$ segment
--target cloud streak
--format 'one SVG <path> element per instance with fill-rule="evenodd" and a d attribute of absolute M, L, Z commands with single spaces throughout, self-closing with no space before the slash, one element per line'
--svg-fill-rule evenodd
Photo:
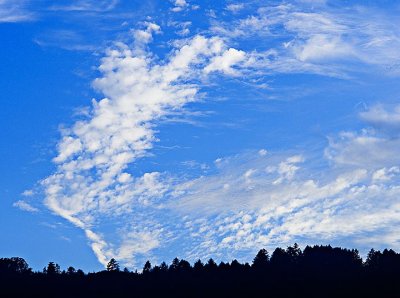
<path fill-rule="evenodd" d="M 26 9 L 27 3 L 29 1 L 23 0 L 0 0 L 0 23 L 13 23 L 31 21 L 35 19 L 34 14 Z"/>
<path fill-rule="evenodd" d="M 119 2 L 119 0 L 100 0 L 95 1 L 91 0 L 75 0 L 70 3 L 71 4 L 65 5 L 55 5 L 50 8 L 50 9 L 55 11 L 84 12 L 104 12 L 109 11 L 115 8 Z"/>
<path fill-rule="evenodd" d="M 30 212 L 32 213 L 39 212 L 39 209 L 36 208 L 32 206 L 28 203 L 27 202 L 22 200 L 19 200 L 13 203 L 13 207 L 19 208 L 20 209 L 24 211 Z"/>

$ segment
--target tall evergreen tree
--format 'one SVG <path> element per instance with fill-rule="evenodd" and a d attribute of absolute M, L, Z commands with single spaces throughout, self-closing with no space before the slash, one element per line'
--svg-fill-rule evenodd
<path fill-rule="evenodd" d="M 113 258 L 112 258 L 107 265 L 106 270 L 107 268 L 107 271 L 111 272 L 115 271 L 119 271 L 120 269 L 118 262 Z"/>
<path fill-rule="evenodd" d="M 254 258 L 252 266 L 253 267 L 258 269 L 265 268 L 268 266 L 270 258 L 269 257 L 268 251 L 265 249 L 261 249 Z"/>
<path fill-rule="evenodd" d="M 152 268 L 152 266 L 149 260 L 147 260 L 143 268 L 143 273 L 146 274 L 150 272 Z"/>

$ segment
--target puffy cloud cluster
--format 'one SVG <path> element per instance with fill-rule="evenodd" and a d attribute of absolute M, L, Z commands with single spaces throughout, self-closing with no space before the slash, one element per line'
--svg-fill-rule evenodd
<path fill-rule="evenodd" d="M 187 0 L 175 0 L 174 2 L 174 6 L 171 10 L 174 12 L 178 12 L 182 11 L 188 7 L 190 5 L 185 1 Z"/>
<path fill-rule="evenodd" d="M 153 33 L 160 33 L 161 29 L 160 26 L 154 23 L 149 22 L 145 22 L 146 28 L 143 30 L 138 29 L 133 31 L 134 39 L 136 43 L 136 48 L 141 48 L 152 41 L 153 37 Z"/>
<path fill-rule="evenodd" d="M 96 229 L 109 218 L 125 216 L 135 217 L 139 209 L 160 208 L 152 202 L 163 196 L 169 188 L 158 172 L 146 173 L 140 177 L 133 176 L 128 170 L 128 165 L 139 158 L 146 156 L 146 152 L 151 149 L 156 139 L 153 128 L 158 120 L 183 107 L 186 103 L 196 100 L 198 78 L 212 72 L 220 71 L 229 74 L 233 73 L 233 65 L 241 60 L 236 57 L 237 53 L 244 53 L 227 47 L 221 39 L 196 36 L 180 47 L 173 50 L 164 61 L 157 61 L 146 50 L 145 44 L 152 40 L 152 34 L 160 31 L 159 25 L 147 22 L 145 30 L 134 30 L 135 42 L 133 48 L 120 43 L 114 48 L 108 50 L 99 67 L 102 76 L 93 82 L 94 87 L 107 96 L 99 101 L 93 100 L 89 116 L 85 119 L 78 121 L 70 128 L 63 131 L 63 136 L 58 145 L 58 155 L 54 158 L 57 168 L 55 173 L 43 181 L 46 195 L 46 205 L 53 211 L 84 230 L 99 260 L 104 264 L 113 256 L 127 263 L 132 262 L 135 253 L 146 253 L 159 243 L 159 234 L 157 229 L 140 232 L 133 228 L 127 228 L 123 222 L 117 229 L 128 229 L 116 242 L 121 244 L 117 247 L 112 247 Z M 231 54 L 235 56 L 232 60 Z"/>

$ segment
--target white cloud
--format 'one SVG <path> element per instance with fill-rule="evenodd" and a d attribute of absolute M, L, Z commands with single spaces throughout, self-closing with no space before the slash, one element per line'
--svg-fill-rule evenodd
<path fill-rule="evenodd" d="M 98 48 L 95 45 L 88 43 L 84 36 L 75 31 L 71 30 L 51 30 L 43 33 L 34 39 L 35 43 L 42 47 L 59 47 L 67 50 L 78 51 L 94 51 Z"/>
<path fill-rule="evenodd" d="M 153 40 L 153 34 L 157 34 L 161 33 L 161 29 L 160 26 L 154 23 L 149 22 L 145 22 L 144 24 L 146 28 L 143 30 L 133 30 L 133 33 L 137 49 L 138 48 L 140 48 L 149 43 Z"/>
<path fill-rule="evenodd" d="M 180 36 L 185 36 L 189 34 L 190 33 L 190 29 L 189 28 L 192 24 L 192 22 L 188 21 L 184 22 L 171 22 L 167 24 L 170 26 L 172 26 L 180 30 L 175 32 Z"/>
<path fill-rule="evenodd" d="M 250 16 L 240 20 L 233 22 L 235 23 L 222 24 L 217 21 L 215 21 L 213 25 L 210 30 L 216 34 L 231 38 L 244 38 L 249 37 L 254 34 L 263 35 L 270 34 L 269 27 L 271 22 L 267 16 L 263 15 L 256 16 Z M 215 12 L 211 11 L 209 12 L 213 14 L 209 17 L 216 18 Z"/>
<path fill-rule="evenodd" d="M 340 40 L 340 38 L 323 35 L 314 35 L 307 40 L 304 44 L 295 46 L 294 51 L 297 58 L 301 61 L 316 61 L 324 59 L 336 58 L 347 57 L 351 55 L 353 50 L 349 45 Z"/>
<path fill-rule="evenodd" d="M 313 160 L 307 160 L 301 169 L 292 173 L 290 179 L 283 180 L 278 184 L 272 182 L 280 178 L 279 168 L 289 160 L 299 162 L 303 159 L 298 156 L 292 157 L 274 156 L 270 153 L 269 157 L 255 157 L 251 155 L 236 156 L 214 175 L 197 179 L 181 185 L 178 203 L 171 203 L 183 214 L 188 214 L 190 219 L 188 225 L 195 248 L 188 252 L 188 257 L 199 256 L 203 257 L 218 256 L 225 258 L 231 254 L 237 256 L 239 252 L 256 250 L 261 247 L 273 247 L 277 245 L 290 244 L 296 241 L 304 244 L 321 243 L 332 243 L 341 239 L 352 242 L 356 246 L 369 246 L 367 234 L 382 240 L 378 247 L 390 246 L 395 248 L 400 246 L 399 238 L 387 237 L 393 233 L 392 227 L 398 227 L 400 223 L 398 210 L 399 204 L 397 198 L 400 193 L 400 178 L 398 170 L 394 167 L 385 171 L 390 174 L 390 180 L 378 178 L 379 168 L 366 169 L 356 166 L 338 168 L 334 166 L 321 169 L 321 172 L 315 172 L 315 163 L 319 163 L 318 156 Z M 276 169 L 273 173 L 263 171 L 267 166 Z M 243 168 L 249 168 L 243 176 Z M 213 250 L 208 249 L 210 244 L 214 246 Z"/>
<path fill-rule="evenodd" d="M 278 245 L 291 244 L 296 241 L 305 245 L 319 243 L 346 243 L 368 251 L 370 245 L 380 248 L 389 246 L 395 249 L 400 248 L 400 238 L 395 236 L 400 230 L 399 208 L 400 182 L 400 160 L 397 153 L 400 145 L 398 135 L 382 134 L 381 121 L 377 121 L 381 124 L 374 130 L 364 130 L 360 132 L 343 132 L 337 137 L 331 137 L 324 156 L 310 156 L 305 159 L 303 154 L 279 154 L 270 151 L 267 155 L 249 153 L 220 159 L 215 163 L 218 170 L 215 174 L 179 184 L 175 193 L 176 201 L 171 201 L 172 208 L 187 216 L 187 226 L 195 247 L 187 251 L 188 258 L 216 256 L 222 258 L 236 257 L 242 252 L 255 252 L 256 248 L 265 247 L 273 248 Z M 383 113 L 382 118 L 389 123 L 396 122 L 397 109 L 387 110 L 377 113 L 376 117 Z M 376 123 L 375 115 L 376 105 L 362 114 L 362 118 L 370 123 Z"/>
<path fill-rule="evenodd" d="M 338 138 L 329 138 L 330 145 L 325 152 L 326 156 L 337 164 L 348 165 L 356 165 L 368 168 L 373 168 L 379 166 L 390 166 L 394 164 L 400 164 L 400 157 L 398 153 L 398 149 L 400 145 L 400 139 L 396 138 L 388 138 L 378 134 L 377 132 L 369 130 L 365 130 L 360 133 L 352 132 L 344 132 L 340 134 Z"/>
<path fill-rule="evenodd" d="M 349 58 L 356 55 L 355 52 L 354 46 L 351 42 L 344 40 L 343 35 L 348 33 L 350 29 L 346 24 L 342 24 L 340 19 L 336 21 L 332 15 L 321 13 L 292 12 L 287 20 L 285 20 L 285 27 L 290 31 L 296 33 L 299 39 L 290 41 L 288 49 L 292 50 L 297 58 L 301 61 L 316 61 L 330 59 L 338 59 Z"/>
<path fill-rule="evenodd" d="M 28 203 L 22 200 L 19 200 L 15 202 L 14 201 L 13 206 L 20 209 L 24 211 L 31 212 L 37 212 L 40 210 L 32 206 Z"/>
<path fill-rule="evenodd" d="M 188 7 L 190 5 L 184 0 L 175 0 L 174 3 L 175 6 L 171 9 L 174 12 L 178 12 L 182 11 Z"/>
<path fill-rule="evenodd" d="M 234 13 L 238 12 L 244 8 L 244 4 L 242 3 L 237 3 L 233 4 L 230 4 L 226 6 L 226 10 L 230 11 Z"/>
<path fill-rule="evenodd" d="M 160 234 L 155 232 L 160 229 L 157 222 L 140 221 L 137 214 L 158 213 L 163 204 L 161 199 L 169 189 L 169 179 L 157 172 L 146 173 L 138 177 L 128 172 L 128 165 L 147 154 L 156 140 L 154 129 L 156 121 L 180 110 L 187 102 L 195 101 L 199 86 L 195 83 L 205 74 L 204 70 L 217 57 L 223 57 L 227 53 L 234 53 L 235 49 L 228 49 L 221 39 L 195 36 L 171 52 L 164 61 L 156 61 L 143 45 L 152 39 L 152 34 L 159 32 L 160 28 L 152 23 L 146 23 L 145 35 L 135 32 L 135 47 L 131 48 L 124 44 L 118 43 L 115 48 L 108 50 L 99 67 L 102 76 L 93 82 L 93 86 L 107 97 L 100 100 L 93 100 L 92 107 L 86 119 L 78 121 L 69 129 L 63 130 L 63 136 L 58 145 L 58 154 L 54 161 L 57 165 L 57 171 L 42 182 L 45 188 L 46 198 L 45 202 L 49 209 L 84 230 L 99 261 L 104 265 L 112 256 L 119 256 L 121 262 L 134 265 L 136 256 L 146 254 L 167 237 L 167 233 Z M 115 230 L 125 230 L 119 237 L 98 232 L 102 224 L 115 225 Z M 232 62 L 222 65 L 222 70 L 229 75 Z M 149 229 L 145 234 L 138 234 L 137 229 Z M 138 238 L 142 239 L 140 246 L 134 245 Z M 111 218 L 125 218 L 120 221 L 111 221 Z M 129 222 L 137 225 L 126 226 Z"/>
<path fill-rule="evenodd" d="M 366 122 L 370 127 L 357 132 L 348 131 L 342 132 L 336 137 L 329 137 L 329 145 L 325 151 L 325 156 L 336 163 L 345 166 L 361 166 L 368 169 L 376 169 L 374 176 L 374 180 L 388 180 L 392 173 L 395 173 L 398 165 L 400 165 L 400 158 L 398 152 L 400 144 L 399 127 L 400 129 L 400 109 L 398 105 L 386 107 L 380 104 L 378 104 L 360 113 L 360 119 Z"/>
<path fill-rule="evenodd" d="M 237 71 L 232 67 L 234 66 L 241 62 L 245 60 L 246 56 L 245 52 L 243 51 L 237 50 L 233 48 L 229 48 L 231 49 L 226 50 L 222 55 L 214 57 L 209 65 L 206 66 L 204 70 L 207 74 L 208 73 L 215 71 L 219 71 L 229 75 L 237 75 Z"/>
<path fill-rule="evenodd" d="M 276 171 L 279 175 L 279 176 L 274 182 L 273 180 L 273 184 L 279 184 L 283 182 L 285 180 L 291 180 L 294 176 L 296 172 L 301 168 L 295 164 L 302 163 L 304 160 L 303 156 L 296 155 L 288 158 L 284 161 L 279 163 L 279 164 Z"/>
<path fill-rule="evenodd" d="M 261 156 L 265 156 L 269 153 L 268 152 L 266 149 L 262 149 L 258 151 L 258 154 Z"/>
<path fill-rule="evenodd" d="M 381 104 L 373 106 L 366 111 L 360 113 L 361 119 L 374 126 L 381 130 L 391 133 L 395 133 L 399 132 L 400 128 L 400 105 L 390 106 L 385 106 Z"/>
<path fill-rule="evenodd" d="M 375 40 L 377 30 L 372 29 L 362 36 L 348 36 L 359 29 L 351 19 L 329 12 L 320 13 L 300 11 L 295 5 L 283 5 L 259 10 L 258 14 L 238 21 L 237 26 L 217 24 L 211 31 L 223 37 L 205 37 L 200 35 L 174 42 L 175 48 L 164 58 L 157 57 L 145 47 L 161 29 L 154 23 L 145 23 L 145 29 L 132 31 L 135 41 L 133 47 L 120 43 L 108 50 L 98 70 L 103 74 L 92 85 L 106 97 L 98 101 L 94 100 L 87 118 L 79 121 L 63 132 L 54 161 L 57 166 L 56 172 L 43 181 L 46 194 L 46 205 L 54 212 L 84 230 L 93 250 L 101 263 L 105 265 L 110 257 L 117 257 L 123 263 L 135 266 L 137 258 L 150 255 L 152 251 L 177 239 L 192 239 L 178 243 L 188 256 L 198 256 L 240 251 L 290 242 L 298 238 L 329 240 L 353 236 L 354 241 L 365 242 L 365 234 L 381 232 L 381 240 L 398 246 L 387 226 L 398 226 L 398 167 L 400 160 L 397 153 L 400 143 L 398 138 L 389 138 L 379 130 L 379 126 L 397 125 L 397 114 L 375 108 L 379 113 L 368 111 L 360 115 L 375 127 L 361 132 L 345 132 L 336 137 L 331 137 L 324 157 L 308 157 L 301 152 L 282 154 L 261 150 L 248 155 L 215 159 L 215 174 L 183 182 L 156 171 L 139 175 L 131 172 L 130 164 L 147 155 L 157 140 L 155 130 L 157 123 L 182 109 L 187 103 L 196 101 L 202 80 L 211 74 L 223 74 L 233 76 L 240 74 L 290 72 L 308 72 L 330 75 L 344 74 L 342 59 L 358 59 L 364 63 L 378 63 L 366 56 L 377 52 L 378 57 L 393 47 L 393 39 Z M 237 38 L 249 38 L 253 35 L 273 36 L 276 27 L 283 28 L 288 37 L 287 41 L 268 50 L 247 52 L 228 47 L 227 43 Z M 188 6 L 187 1 L 176 1 L 175 8 L 182 10 Z M 101 229 L 104 224 L 107 228 L 108 234 Z"/>
<path fill-rule="evenodd" d="M 109 11 L 115 8 L 119 2 L 119 0 L 75 0 L 69 5 L 55 5 L 50 8 L 51 10 L 60 11 L 85 11 L 104 12 Z"/>
<path fill-rule="evenodd" d="M 386 168 L 382 168 L 374 172 L 372 178 L 373 181 L 390 181 L 394 176 L 400 172 L 400 171 L 399 167 L 395 166 L 388 169 Z"/>
<path fill-rule="evenodd" d="M 324 75 L 345 77 L 347 73 L 361 70 L 360 64 L 385 68 L 387 74 L 398 74 L 398 67 L 394 67 L 400 59 L 397 49 L 400 45 L 400 31 L 392 25 L 397 21 L 392 17 L 380 13 L 373 9 L 354 7 L 349 7 L 346 11 L 334 9 L 312 0 L 312 4 L 320 4 L 317 10 L 298 2 L 258 8 L 258 13 L 241 19 L 226 22 L 214 20 L 211 29 L 213 33 L 235 40 L 256 42 L 258 48 L 267 48 L 267 50 L 253 51 L 254 66 L 277 72 L 309 72 Z M 355 67 L 351 66 L 348 61 L 354 62 Z M 285 36 L 285 41 L 279 38 Z"/>
<path fill-rule="evenodd" d="M 186 1 L 184 0 L 175 0 L 175 5 L 178 6 L 182 6 L 180 7 L 184 6 L 187 6 L 188 5 Z"/>
<path fill-rule="evenodd" d="M 12 23 L 30 21 L 34 20 L 35 16 L 33 12 L 28 11 L 26 7 L 28 2 L 25 0 L 0 0 L 0 23 Z"/>
<path fill-rule="evenodd" d="M 27 190 L 23 191 L 21 195 L 24 196 L 29 197 L 34 195 L 34 191 L 32 190 Z"/>

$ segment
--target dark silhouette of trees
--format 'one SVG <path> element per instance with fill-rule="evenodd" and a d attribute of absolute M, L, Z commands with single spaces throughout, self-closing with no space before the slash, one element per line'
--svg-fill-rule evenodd
<path fill-rule="evenodd" d="M 168 270 L 168 265 L 164 262 L 162 262 L 159 267 L 161 272 L 167 272 Z"/>
<path fill-rule="evenodd" d="M 204 267 L 207 271 L 211 272 L 215 271 L 218 267 L 215 261 L 211 258 L 210 258 L 206 264 L 205 263 Z"/>
<path fill-rule="evenodd" d="M 47 268 L 46 266 L 43 270 L 43 274 L 44 273 L 48 275 L 54 275 L 59 274 L 61 273 L 59 265 L 53 262 L 49 262 Z"/>
<path fill-rule="evenodd" d="M 66 274 L 71 275 L 77 274 L 76 273 L 76 269 L 73 267 L 71 266 L 67 268 Z"/>
<path fill-rule="evenodd" d="M 22 273 L 26 273 L 31 271 L 26 261 L 22 258 L 17 257 L 14 257 L 10 258 L 0 258 L 0 274 L 9 274 L 16 273 L 14 274 Z"/>
<path fill-rule="evenodd" d="M 108 270 L 106 271 L 112 272 L 119 271 L 120 269 L 118 262 L 113 258 L 112 258 L 107 265 L 106 269 Z"/>
<path fill-rule="evenodd" d="M 154 266 L 149 261 L 145 262 L 141 273 L 131 271 L 126 268 L 120 272 L 118 262 L 112 258 L 104 271 L 85 274 L 82 270 L 69 267 L 61 272 L 60 267 L 54 262 L 49 262 L 42 272 L 33 272 L 23 258 L 0 258 L 0 297 L 204 297 L 400 297 L 400 254 L 390 249 L 379 251 L 371 249 L 363 263 L 358 250 L 327 246 L 306 246 L 303 250 L 296 244 L 286 248 L 276 248 L 270 257 L 266 249 L 259 250 L 251 265 L 234 260 L 230 262 L 222 262 L 218 264 L 211 258 L 204 264 L 198 259 L 192 266 L 187 260 L 174 258 L 169 266 L 164 262 Z"/>
<path fill-rule="evenodd" d="M 193 267 L 196 272 L 201 272 L 203 270 L 204 266 L 204 265 L 200 259 L 198 260 L 194 263 L 194 267 Z"/>
<path fill-rule="evenodd" d="M 174 258 L 170 266 L 169 265 L 169 270 L 173 272 L 176 272 L 178 270 L 179 264 L 179 260 L 178 258 Z"/>
<path fill-rule="evenodd" d="M 150 262 L 151 261 L 146 261 L 146 262 L 143 268 L 143 272 L 144 274 L 149 273 L 152 268 L 152 266 Z"/>
<path fill-rule="evenodd" d="M 269 264 L 270 258 L 267 250 L 265 249 L 261 249 L 254 258 L 252 266 L 253 268 L 261 270 L 266 269 Z"/>
<path fill-rule="evenodd" d="M 126 267 L 124 267 L 123 272 L 125 273 L 129 273 L 130 272 L 128 268 Z"/>

